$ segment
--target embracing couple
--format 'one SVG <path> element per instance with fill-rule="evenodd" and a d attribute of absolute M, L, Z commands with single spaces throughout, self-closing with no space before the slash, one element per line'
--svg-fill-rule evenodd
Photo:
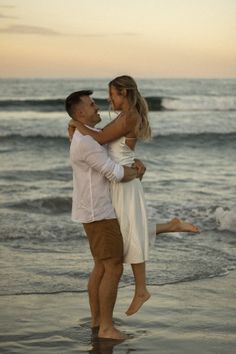
<path fill-rule="evenodd" d="M 157 224 L 150 229 L 148 223 L 144 195 L 141 180 L 145 171 L 145 167 L 141 161 L 135 159 L 135 146 L 139 139 L 150 139 L 151 131 L 148 119 L 148 109 L 145 100 L 141 95 L 136 83 L 132 77 L 123 75 L 116 78 L 109 83 L 109 99 L 114 110 L 120 112 L 117 118 L 100 130 L 94 127 L 101 121 L 98 107 L 91 96 L 93 92 L 88 90 L 74 92 L 67 97 L 65 104 L 67 112 L 71 118 L 69 125 L 69 135 L 71 140 L 70 155 L 73 172 L 72 220 L 82 223 L 88 239 L 94 263 L 94 266 L 89 278 L 88 287 L 89 300 L 91 313 L 91 327 L 98 331 L 98 338 L 125 339 L 126 335 L 115 327 L 113 321 L 113 311 L 116 300 L 119 281 L 123 270 L 123 263 L 131 264 L 135 281 L 135 293 L 126 314 L 131 315 L 137 312 L 150 295 L 146 287 L 145 264 L 148 258 L 149 240 L 149 233 L 157 234 L 167 232 L 199 232 L 198 228 L 194 226 L 176 218 L 164 224 Z"/>

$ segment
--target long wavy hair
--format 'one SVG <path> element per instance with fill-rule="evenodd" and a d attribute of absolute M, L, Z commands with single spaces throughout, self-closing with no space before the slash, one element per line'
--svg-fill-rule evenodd
<path fill-rule="evenodd" d="M 146 100 L 141 95 L 139 91 L 136 83 L 134 79 L 127 75 L 123 75 L 117 77 L 109 82 L 109 88 L 113 87 L 120 93 L 125 89 L 127 93 L 127 97 L 129 105 L 130 110 L 135 108 L 138 112 L 141 117 L 141 122 L 139 122 L 135 128 L 135 132 L 138 138 L 145 140 L 151 140 L 151 129 L 148 118 L 148 106 Z"/>

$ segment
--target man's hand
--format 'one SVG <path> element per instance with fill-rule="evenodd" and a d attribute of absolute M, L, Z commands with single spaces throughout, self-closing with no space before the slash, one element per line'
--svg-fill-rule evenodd
<path fill-rule="evenodd" d="M 144 173 L 145 175 L 146 168 L 144 164 L 142 163 L 143 162 L 137 159 L 133 160 L 135 161 L 132 166 L 133 168 L 134 166 L 137 170 L 137 177 L 141 180 L 142 180 Z"/>
<path fill-rule="evenodd" d="M 130 167 L 123 165 L 124 171 L 124 176 L 122 180 L 120 181 L 123 182 L 128 182 L 136 178 L 137 178 L 137 169 L 133 167 Z"/>

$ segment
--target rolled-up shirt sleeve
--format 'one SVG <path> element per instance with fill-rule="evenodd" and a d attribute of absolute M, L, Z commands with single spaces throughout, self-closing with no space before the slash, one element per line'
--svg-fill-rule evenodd
<path fill-rule="evenodd" d="M 90 136 L 86 136 L 80 143 L 80 152 L 83 156 L 84 161 L 91 167 L 106 177 L 110 181 L 119 182 L 123 179 L 124 175 L 124 167 L 116 163 L 108 157 L 106 150 L 91 137 Z"/>

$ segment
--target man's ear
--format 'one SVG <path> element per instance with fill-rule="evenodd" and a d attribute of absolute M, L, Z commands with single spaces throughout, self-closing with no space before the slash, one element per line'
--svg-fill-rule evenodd
<path fill-rule="evenodd" d="M 74 112 L 74 116 L 73 119 L 77 121 L 78 121 L 82 118 L 80 117 L 84 117 L 84 113 L 82 109 L 77 108 L 76 112 Z"/>

